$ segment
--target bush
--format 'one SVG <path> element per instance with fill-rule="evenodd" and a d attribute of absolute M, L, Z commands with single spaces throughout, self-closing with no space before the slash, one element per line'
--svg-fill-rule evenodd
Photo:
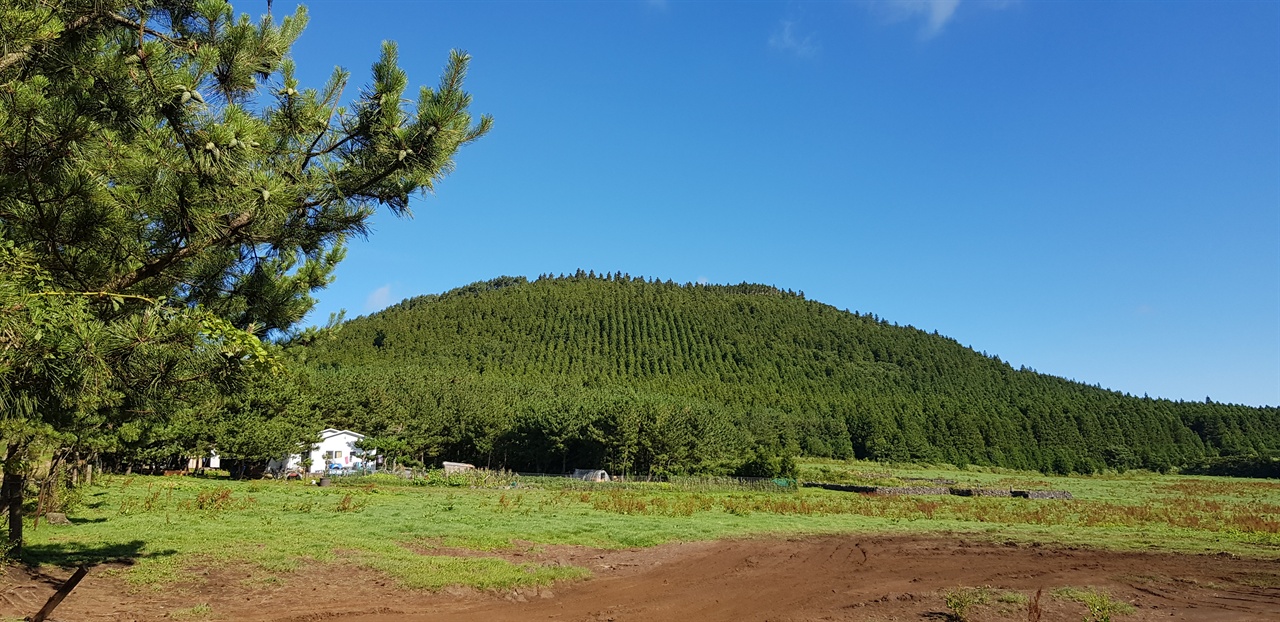
<path fill-rule="evenodd" d="M 798 475 L 798 466 L 794 457 L 789 455 L 767 455 L 758 451 L 753 451 L 750 457 L 733 473 L 737 476 L 744 477 L 775 478 L 796 479 Z"/>

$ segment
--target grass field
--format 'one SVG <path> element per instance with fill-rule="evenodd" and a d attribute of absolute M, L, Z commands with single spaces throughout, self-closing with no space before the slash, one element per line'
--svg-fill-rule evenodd
<path fill-rule="evenodd" d="M 483 551 L 563 544 L 610 548 L 644 547 L 669 542 L 767 534 L 858 532 L 962 533 L 971 537 L 1130 549 L 1231 553 L 1259 557 L 1280 558 L 1280 481 L 1137 474 L 1119 476 L 1057 477 L 1007 471 L 893 467 L 870 463 L 814 461 L 802 463 L 802 479 L 893 484 L 915 478 L 955 480 L 957 486 L 1068 490 L 1076 497 L 1071 501 L 949 496 L 874 496 L 809 488 L 743 489 L 722 482 L 689 480 L 666 483 L 590 484 L 561 479 L 528 479 L 499 476 L 440 476 L 412 483 L 390 476 L 348 478 L 326 489 L 300 482 L 109 476 L 83 491 L 83 503 L 70 514 L 75 526 L 41 526 L 29 530 L 26 562 L 63 565 L 121 559 L 136 562 L 118 572 L 135 585 L 162 585 L 180 579 L 188 569 L 214 561 L 243 562 L 256 569 L 248 580 L 269 581 L 306 563 L 342 560 L 385 573 L 409 588 L 436 588 L 457 583 L 482 588 L 539 585 L 589 574 L 579 567 L 510 562 L 498 556 L 431 554 L 442 547 Z"/>

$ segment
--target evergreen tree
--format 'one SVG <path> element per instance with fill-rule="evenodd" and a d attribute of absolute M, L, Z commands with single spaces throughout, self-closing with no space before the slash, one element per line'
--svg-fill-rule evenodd
<path fill-rule="evenodd" d="M 378 391 L 384 398 L 371 420 L 349 420 L 374 431 L 403 427 L 400 437 L 422 463 L 491 455 L 502 465 L 520 470 L 602 467 L 635 474 L 740 472 L 746 461 L 799 454 L 897 461 L 917 460 L 1085 472 L 1106 468 L 1166 468 L 1220 455 L 1266 455 L 1280 448 L 1280 409 L 1142 399 L 1010 366 L 937 334 L 831 308 L 765 285 L 681 286 L 642 278 L 613 280 L 545 277 L 532 283 L 506 277 L 408 301 L 347 324 L 334 340 L 308 348 L 309 363 L 338 393 L 320 403 L 346 404 L 340 392 Z M 488 409 L 454 408 L 455 425 L 484 432 L 460 436 L 411 407 L 445 391 L 459 403 L 502 404 Z M 429 429 L 456 440 L 445 443 L 415 440 Z M 346 406 L 328 416 L 334 425 L 346 425 Z M 468 419 L 483 414 L 479 429 Z"/>
<path fill-rule="evenodd" d="M 339 69 L 319 91 L 299 85 L 288 51 L 308 20 L 304 8 L 281 20 L 237 16 L 224 0 L 16 0 L 0 5 L 0 202 L 1 238 L 30 263 L 39 280 L 22 286 L 27 309 L 60 305 L 58 331 L 15 343 L 36 352 L 67 339 L 83 339 L 92 360 L 65 366 L 95 370 L 96 384 L 67 380 L 79 372 L 38 365 L 22 366 L 24 379 L 5 382 L 0 404 L 25 403 L 22 409 L 5 408 L 6 477 L 11 544 L 21 543 L 22 460 L 34 435 L 62 438 L 72 427 L 64 413 L 116 408 L 105 429 L 117 432 L 139 420 L 154 420 L 175 402 L 158 402 L 160 410 L 124 406 L 147 397 L 132 388 L 167 380 L 193 356 L 207 363 L 189 378 L 211 379 L 267 357 L 259 338 L 286 331 L 314 305 L 311 293 L 329 283 L 349 235 L 366 233 L 366 221 L 377 206 L 408 215 L 410 195 L 431 188 L 449 172 L 455 152 L 490 129 L 488 116 L 473 123 L 462 84 L 469 57 L 453 51 L 437 88 L 422 88 L 412 109 L 403 103 L 408 80 L 397 64 L 395 44 L 385 43 L 371 82 L 348 108 L 341 105 L 351 76 Z M 142 339 L 127 357 L 94 346 L 97 335 L 127 329 Z M 153 377 L 138 386 L 145 368 Z"/>

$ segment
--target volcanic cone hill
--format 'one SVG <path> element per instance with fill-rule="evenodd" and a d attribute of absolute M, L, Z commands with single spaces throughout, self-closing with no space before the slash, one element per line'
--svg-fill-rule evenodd
<path fill-rule="evenodd" d="M 807 300 L 801 294 L 761 285 L 686 285 L 583 272 L 567 277 L 503 277 L 435 295 L 415 297 L 378 313 L 348 321 L 333 339 L 308 346 L 306 359 L 321 393 L 319 409 L 330 424 L 366 429 L 385 450 L 424 463 L 456 458 L 525 471 L 556 472 L 586 464 L 631 473 L 711 472 L 770 475 L 787 470 L 787 456 L 798 455 L 991 465 L 1059 472 L 1136 468 L 1163 469 L 1221 455 L 1271 454 L 1280 449 L 1280 409 L 1140 398 L 1011 366 L 940 335 Z"/>

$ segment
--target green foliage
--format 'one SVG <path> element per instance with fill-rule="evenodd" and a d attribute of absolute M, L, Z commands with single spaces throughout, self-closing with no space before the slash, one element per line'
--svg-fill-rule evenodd
<path fill-rule="evenodd" d="M 1209 457 L 1182 468 L 1181 472 L 1188 474 L 1280 479 L 1280 457 L 1251 455 Z"/>
<path fill-rule="evenodd" d="M 17 1 L 0 4 L 0 263 L 0 398 L 7 452 L 5 491 L 20 490 L 30 444 L 37 441 L 88 454 L 111 455 L 122 462 L 149 461 L 225 443 L 231 455 L 259 457 L 296 443 L 295 422 L 250 411 L 281 387 L 248 386 L 249 396 L 222 401 L 248 376 L 281 372 L 279 352 L 263 340 L 284 334 L 314 306 L 312 293 L 328 285 L 349 236 L 367 234 L 366 221 L 378 206 L 407 216 L 411 195 L 432 190 L 451 170 L 456 151 L 489 131 L 491 119 L 473 120 L 463 83 L 469 56 L 452 51 L 438 86 L 408 97 L 394 42 L 384 43 L 369 85 L 352 98 L 344 97 L 351 76 L 339 68 L 319 91 L 299 84 L 289 51 L 308 21 L 305 8 L 279 20 L 238 15 L 224 0 L 120 0 L 60 2 Z M 203 426 L 222 430 L 216 439 L 189 433 Z"/>
<path fill-rule="evenodd" d="M 1090 588 L 1065 587 L 1054 590 L 1052 595 L 1057 598 L 1079 602 L 1085 605 L 1089 611 L 1089 616 L 1084 618 L 1084 622 L 1112 622 L 1113 616 L 1134 614 L 1135 610 L 1133 606 L 1125 602 L 1116 600 L 1106 593 Z"/>
<path fill-rule="evenodd" d="M 944 601 L 946 606 L 951 612 L 951 618 L 957 622 L 967 622 L 972 609 L 976 606 L 988 603 L 991 596 L 991 589 L 984 587 L 960 587 L 944 591 Z"/>
<path fill-rule="evenodd" d="M 402 302 L 380 313 L 347 322 L 332 340 L 316 341 L 304 349 L 307 369 L 321 395 L 315 410 L 327 424 L 361 430 L 407 465 L 456 460 L 522 471 L 561 473 L 575 468 L 605 468 L 614 473 L 645 477 L 679 474 L 784 473 L 786 455 L 1003 467 L 1061 474 L 1142 469 L 1161 471 L 1226 452 L 1280 450 L 1280 409 L 1138 398 L 1016 368 L 938 335 L 806 300 L 798 294 L 762 285 L 678 285 L 617 274 L 579 274 L 540 278 L 504 277 Z"/>
<path fill-rule="evenodd" d="M 795 458 L 789 455 L 770 455 L 759 452 L 752 452 L 751 457 L 738 468 L 734 475 L 748 477 L 794 479 L 798 476 L 798 468 Z"/>

